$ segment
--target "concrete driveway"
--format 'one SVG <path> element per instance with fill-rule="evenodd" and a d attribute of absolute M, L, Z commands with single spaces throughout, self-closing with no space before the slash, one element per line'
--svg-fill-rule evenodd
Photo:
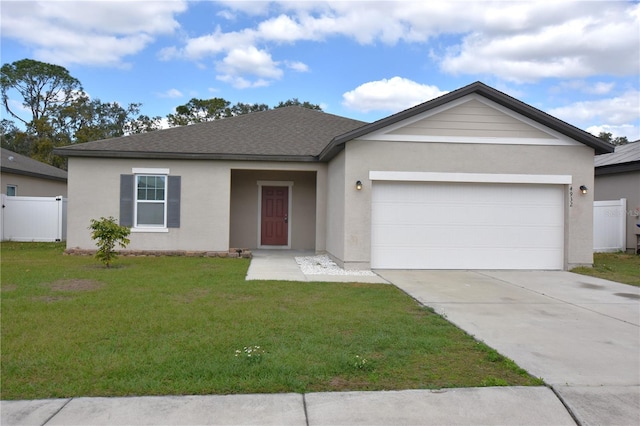
<path fill-rule="evenodd" d="M 640 288 L 562 271 L 417 271 L 381 270 L 376 272 L 423 304 L 431 307 L 461 328 L 513 360 L 531 374 L 541 378 L 554 389 L 578 422 L 584 425 L 599 424 L 640 424 Z"/>

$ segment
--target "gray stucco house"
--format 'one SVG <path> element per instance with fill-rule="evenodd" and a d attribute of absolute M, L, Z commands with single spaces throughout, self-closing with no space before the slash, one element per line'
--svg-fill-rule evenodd
<path fill-rule="evenodd" d="M 3 148 L 1 148 L 0 177 L 2 188 L 2 193 L 9 196 L 52 197 L 61 195 L 67 197 L 67 172 L 52 166 Z"/>
<path fill-rule="evenodd" d="M 633 252 L 637 251 L 637 234 L 640 234 L 640 227 L 636 226 L 640 223 L 640 140 L 631 143 L 615 147 L 615 151 L 609 154 L 597 155 L 594 160 L 595 168 L 595 178 L 594 201 L 618 200 L 624 197 L 627 201 L 626 226 L 626 240 L 627 250 Z"/>
<path fill-rule="evenodd" d="M 205 123 L 66 147 L 55 151 L 69 158 L 69 212 L 67 244 L 69 248 L 94 249 L 87 230 L 89 219 L 112 215 L 132 229 L 130 250 L 226 251 L 232 248 L 308 249 L 328 253 L 344 268 L 463 269 L 564 269 L 592 262 L 593 191 L 582 194 L 579 186 L 594 187 L 594 154 L 612 152 L 614 147 L 579 129 L 479 82 L 370 124 L 300 107 L 281 108 Z"/>

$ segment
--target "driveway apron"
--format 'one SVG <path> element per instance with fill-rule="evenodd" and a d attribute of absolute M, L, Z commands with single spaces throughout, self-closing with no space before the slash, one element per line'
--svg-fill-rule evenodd
<path fill-rule="evenodd" d="M 429 306 L 462 329 L 512 359 L 531 374 L 541 378 L 551 386 L 581 424 L 640 424 L 640 288 L 586 276 L 560 271 L 423 271 L 381 270 L 376 272 L 424 305 Z"/>

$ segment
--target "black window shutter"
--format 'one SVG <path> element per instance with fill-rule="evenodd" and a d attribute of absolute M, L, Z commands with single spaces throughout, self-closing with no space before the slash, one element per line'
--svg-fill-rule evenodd
<path fill-rule="evenodd" d="M 133 227 L 134 200 L 134 175 L 120 175 L 120 225 L 128 227 Z"/>
<path fill-rule="evenodd" d="M 181 187 L 181 176 L 169 176 L 168 179 L 167 219 L 167 228 L 180 228 L 180 209 Z"/>

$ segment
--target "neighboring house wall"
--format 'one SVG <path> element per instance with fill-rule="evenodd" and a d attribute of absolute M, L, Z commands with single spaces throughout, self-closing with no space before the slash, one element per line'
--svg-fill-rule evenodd
<path fill-rule="evenodd" d="M 574 188 L 584 185 L 593 188 L 593 149 L 583 145 L 565 146 L 548 146 L 445 143 L 388 142 L 356 140 L 348 143 L 346 147 L 346 160 L 347 166 L 345 204 L 345 232 L 344 265 L 354 267 L 364 267 L 370 259 L 371 249 L 370 231 L 371 227 L 371 182 L 368 178 L 370 171 L 413 171 L 478 173 L 571 175 Z M 565 262 L 567 266 L 592 263 L 592 238 L 593 196 L 591 192 L 584 196 L 573 191 L 573 206 L 569 208 L 570 200 L 569 190 L 567 186 L 565 208 Z M 365 184 L 362 191 L 357 191 L 351 186 L 359 179 Z"/>
<path fill-rule="evenodd" d="M 595 180 L 594 201 L 617 200 L 623 198 L 627 198 L 626 227 L 626 246 L 628 250 L 635 250 L 636 246 L 636 234 L 640 233 L 640 228 L 636 226 L 640 221 L 640 216 L 636 216 L 640 211 L 640 172 L 635 171 L 631 172 L 596 176 Z"/>
<path fill-rule="evenodd" d="M 7 185 L 15 185 L 17 188 L 16 196 L 44 197 L 48 197 L 61 195 L 67 197 L 67 182 L 57 180 L 40 178 L 31 176 L 8 173 L 2 173 L 0 177 L 1 193 L 6 194 Z"/>

